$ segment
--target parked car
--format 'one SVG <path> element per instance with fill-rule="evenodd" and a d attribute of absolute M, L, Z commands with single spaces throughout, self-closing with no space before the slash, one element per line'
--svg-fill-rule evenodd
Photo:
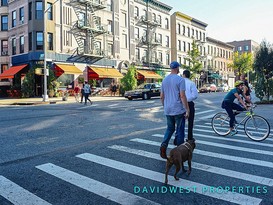
<path fill-rule="evenodd" d="M 128 91 L 125 92 L 124 97 L 130 100 L 137 98 L 142 98 L 144 100 L 150 99 L 152 97 L 160 96 L 161 85 L 156 83 L 145 83 L 147 84 L 142 84 L 137 87 L 137 89 Z"/>
<path fill-rule="evenodd" d="M 202 93 L 212 92 L 216 92 L 217 90 L 217 86 L 214 84 L 204 84 L 200 89 L 199 87 L 199 92 Z"/>
<path fill-rule="evenodd" d="M 229 90 L 229 86 L 226 84 L 222 84 L 219 86 L 217 86 L 217 92 L 227 92 Z"/>

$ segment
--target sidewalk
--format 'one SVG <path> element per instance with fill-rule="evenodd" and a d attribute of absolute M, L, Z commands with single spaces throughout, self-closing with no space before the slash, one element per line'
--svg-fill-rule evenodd
<path fill-rule="evenodd" d="M 67 100 L 68 101 L 64 101 L 63 102 L 62 97 L 58 97 L 48 98 L 48 101 L 44 102 L 43 103 L 43 98 L 39 97 L 35 98 L 0 98 L 0 106 L 15 105 L 26 105 L 53 104 L 61 104 L 76 103 L 75 99 L 73 96 L 69 96 Z M 89 98 L 94 102 L 98 101 L 117 100 L 122 100 L 126 98 L 119 96 L 93 96 Z"/>

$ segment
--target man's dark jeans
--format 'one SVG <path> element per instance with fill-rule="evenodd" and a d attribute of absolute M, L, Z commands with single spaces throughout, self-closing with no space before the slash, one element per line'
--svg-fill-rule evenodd
<path fill-rule="evenodd" d="M 235 114 L 234 116 L 233 110 L 242 111 L 244 111 L 244 108 L 243 108 L 239 105 L 233 102 L 225 101 L 223 101 L 222 104 L 222 108 L 225 109 L 228 114 L 230 118 L 230 120 L 229 124 L 230 128 L 233 128 L 234 126 L 235 118 Z"/>

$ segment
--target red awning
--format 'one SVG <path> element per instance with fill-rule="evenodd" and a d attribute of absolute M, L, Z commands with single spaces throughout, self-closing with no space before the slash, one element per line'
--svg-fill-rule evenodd
<path fill-rule="evenodd" d="M 27 66 L 29 64 L 22 64 L 24 65 L 13 66 L 11 67 L 7 70 L 6 70 L 1 74 L 0 75 L 0 79 L 14 78 L 15 73 L 16 74 Z"/>

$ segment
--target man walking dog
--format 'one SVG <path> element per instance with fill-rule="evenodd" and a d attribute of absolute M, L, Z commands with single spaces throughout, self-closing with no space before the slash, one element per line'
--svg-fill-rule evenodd
<path fill-rule="evenodd" d="M 185 119 L 187 119 L 189 115 L 189 109 L 185 93 L 186 88 L 185 83 L 185 79 L 178 75 L 179 71 L 180 64 L 174 60 L 170 65 L 171 70 L 171 74 L 170 74 L 164 79 L 162 83 L 161 92 L 160 96 L 162 104 L 164 108 L 164 113 L 167 119 L 167 128 L 165 132 L 163 141 L 160 148 L 160 157 L 167 159 L 166 151 L 168 146 L 169 141 L 175 130 L 175 126 L 177 127 L 176 129 L 177 133 L 177 137 L 176 141 L 177 145 L 184 143 L 185 129 Z"/>

